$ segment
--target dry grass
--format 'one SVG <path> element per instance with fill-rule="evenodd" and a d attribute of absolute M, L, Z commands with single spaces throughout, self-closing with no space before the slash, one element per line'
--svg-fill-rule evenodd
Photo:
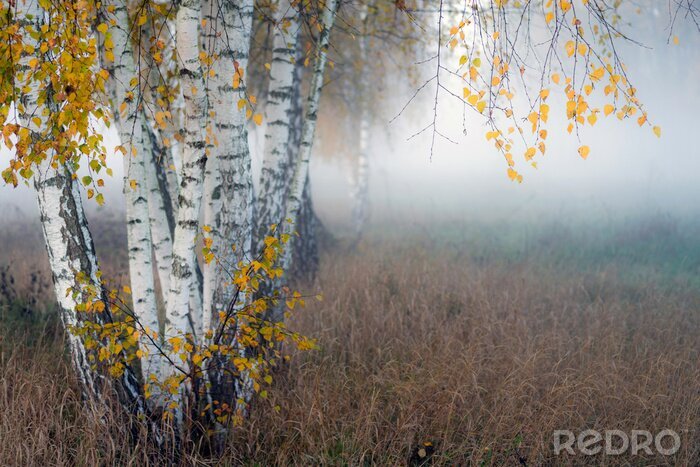
<path fill-rule="evenodd" d="M 428 461 L 438 464 L 503 465 L 620 464 L 697 465 L 700 461 L 700 364 L 700 290 L 682 285 L 647 280 L 630 285 L 627 268 L 609 266 L 585 273 L 574 266 L 546 264 L 534 257 L 508 258 L 470 254 L 468 249 L 405 241 L 366 243 L 358 253 L 325 252 L 319 283 L 306 289 L 322 289 L 325 301 L 311 304 L 296 317 L 294 328 L 318 339 L 320 350 L 297 355 L 278 375 L 269 399 L 258 401 L 249 422 L 234 432 L 224 464 L 367 464 L 400 465 L 414 462 L 417 448 L 431 442 Z M 141 463 L 140 454 L 127 446 L 118 427 L 105 427 L 80 410 L 69 369 L 60 354 L 60 336 L 30 343 L 22 336 L 37 335 L 35 326 L 18 337 L 5 332 L 0 343 L 0 465 L 16 465 Z M 680 433 L 683 447 L 674 457 L 554 457 L 551 449 L 552 431 L 563 428 L 578 432 L 587 428 L 658 431 L 668 427 Z M 208 462 L 194 457 L 186 462 Z"/>

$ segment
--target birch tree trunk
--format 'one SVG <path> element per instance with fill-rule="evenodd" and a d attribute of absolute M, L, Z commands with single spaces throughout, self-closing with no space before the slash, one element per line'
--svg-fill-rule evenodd
<path fill-rule="evenodd" d="M 180 74 L 185 106 L 184 144 L 177 221 L 174 234 L 173 247 L 173 258 L 166 315 L 165 338 L 182 337 L 188 330 L 193 332 L 197 330 L 197 321 L 195 317 L 200 311 L 190 309 L 190 296 L 197 289 L 196 278 L 197 261 L 195 251 L 195 242 L 198 231 L 199 212 L 201 203 L 204 169 L 207 157 L 205 149 L 206 141 L 206 90 L 200 63 L 199 46 L 200 5 L 198 0 L 184 0 L 178 9 L 176 23 L 176 46 L 181 63 Z M 175 414 L 180 418 L 182 413 Z"/>
<path fill-rule="evenodd" d="M 159 328 L 154 281 L 152 259 L 151 229 L 149 220 L 148 191 L 146 175 L 146 164 L 152 155 L 147 146 L 148 136 L 144 135 L 138 103 L 142 88 L 131 88 L 131 80 L 138 77 L 131 39 L 129 33 L 132 29 L 125 3 L 115 0 L 106 0 L 105 9 L 110 12 L 117 24 L 109 29 L 114 46 L 114 61 L 102 57 L 102 67 L 110 72 L 110 78 L 107 85 L 113 101 L 114 116 L 124 154 L 124 191 L 126 203 L 127 237 L 128 243 L 129 273 L 134 313 L 144 327 L 157 332 Z M 158 374 L 163 363 L 158 350 L 143 332 L 139 343 L 146 352 L 141 365 L 144 381 L 152 374 Z M 101 32 L 101 43 L 105 42 L 104 36 Z"/>
<path fill-rule="evenodd" d="M 184 126 L 182 119 L 182 108 L 176 107 L 183 102 L 181 90 L 177 93 L 175 103 L 159 97 L 159 90 L 164 88 L 170 91 L 176 88 L 178 83 L 171 77 L 177 74 L 177 65 L 175 60 L 164 60 L 157 62 L 153 59 L 152 48 L 156 41 L 162 43 L 162 55 L 172 57 L 175 47 L 173 36 L 172 21 L 163 18 L 162 23 L 147 21 L 140 27 L 139 38 L 139 71 L 143 80 L 146 84 L 143 89 L 143 131 L 149 135 L 151 158 L 151 163 L 146 165 L 149 195 L 148 199 L 153 246 L 162 297 L 163 306 L 167 311 L 172 261 L 172 244 L 177 214 L 178 188 L 177 172 L 173 156 L 181 149 L 176 137 Z M 200 301 L 201 273 L 197 268 L 198 287 L 192 289 L 190 295 L 190 309 L 200 309 Z M 168 110 L 173 118 L 167 119 L 163 117 Z"/>
<path fill-rule="evenodd" d="M 360 106 L 359 117 L 359 137 L 357 163 L 353 181 L 353 189 L 351 194 L 353 201 L 352 217 L 354 232 L 354 243 L 359 242 L 367 220 L 368 199 L 369 165 L 368 149 L 370 124 L 369 97 L 370 85 L 369 81 L 368 42 L 369 37 L 367 23 L 369 4 L 363 4 L 359 15 L 363 26 L 362 34 L 359 40 L 359 48 L 361 68 L 359 82 L 359 102 Z"/>
<path fill-rule="evenodd" d="M 327 58 L 327 51 L 330 37 L 330 33 L 334 23 L 338 6 L 337 0 L 328 0 L 321 15 L 321 30 L 318 40 L 318 49 L 310 85 L 306 111 L 302 132 L 299 152 L 294 163 L 294 170 L 286 203 L 286 212 L 285 219 L 289 219 L 292 223 L 284 222 L 283 231 L 291 235 L 294 233 L 301 209 L 304 201 L 303 197 L 308 175 L 308 171 L 315 131 L 321 92 Z M 288 272 L 291 259 L 291 249 L 286 248 L 282 264 L 284 270 Z"/>
<path fill-rule="evenodd" d="M 269 88 L 265 111 L 265 118 L 267 125 L 259 190 L 255 203 L 256 229 L 254 254 L 259 253 L 264 246 L 264 238 L 269 234 L 271 225 L 283 223 L 284 205 L 289 177 L 290 158 L 298 151 L 299 139 L 293 137 L 292 127 L 302 112 L 301 105 L 295 105 L 298 97 L 301 78 L 296 60 L 298 36 L 300 31 L 296 12 L 288 0 L 280 0 L 275 11 Z M 289 25 L 283 29 L 283 24 Z"/>
<path fill-rule="evenodd" d="M 211 318 L 226 307 L 233 297 L 234 289 L 228 278 L 228 273 L 236 269 L 240 261 L 250 257 L 252 234 L 253 185 L 245 113 L 237 107 L 239 101 L 246 98 L 246 85 L 253 12 L 253 0 L 244 0 L 237 2 L 211 0 L 209 24 L 204 40 L 210 54 L 215 56 L 213 67 L 214 75 L 211 79 L 210 101 L 214 119 L 213 124 L 216 144 L 213 151 L 215 155 L 207 172 L 208 177 L 205 210 L 205 222 L 213 228 L 214 247 L 219 264 L 213 262 L 205 266 L 204 321 L 211 324 Z M 233 78 L 237 72 L 240 78 Z"/>
<path fill-rule="evenodd" d="M 67 331 L 67 340 L 73 366 L 77 376 L 83 398 L 93 404 L 104 404 L 103 391 L 114 389 L 124 408 L 135 414 L 145 414 L 146 410 L 137 379 L 130 365 L 126 363 L 124 372 L 114 385 L 91 367 L 87 350 L 81 338 L 71 330 L 82 323 L 76 309 L 86 285 L 78 279 L 78 272 L 90 279 L 91 285 L 99 287 L 98 264 L 93 242 L 81 202 L 79 185 L 74 181 L 65 165 L 55 158 L 56 154 L 51 150 L 46 153 L 38 165 L 34 180 L 40 214 L 40 218 L 62 322 Z M 34 142 L 40 139 L 49 115 L 57 110 L 49 88 L 46 106 L 37 104 L 42 82 L 30 81 L 28 90 L 22 95 L 18 108 L 19 118 L 30 131 Z M 45 13 L 37 1 L 28 0 L 19 4 L 17 14 L 20 25 L 24 28 L 31 25 L 38 32 L 46 21 Z M 29 70 L 30 56 L 24 53 L 16 70 L 23 74 Z M 38 43 L 28 35 L 25 43 L 38 51 Z M 99 322 L 104 322 L 104 313 L 94 313 L 92 318 Z M 69 289 L 74 290 L 77 294 L 67 293 Z M 102 301 L 108 303 L 103 294 Z"/>
<path fill-rule="evenodd" d="M 313 281 L 318 270 L 319 264 L 319 234 L 323 229 L 321 224 L 314 211 L 311 192 L 310 177 L 307 178 L 302 199 L 302 204 L 296 224 L 296 229 L 299 236 L 292 239 L 290 248 L 292 252 L 288 273 L 288 277 L 292 279 L 298 279 L 309 282 Z"/>
<path fill-rule="evenodd" d="M 148 196 L 149 219 L 151 230 L 151 235 L 162 296 L 163 306 L 167 310 L 168 296 L 170 285 L 170 275 L 172 263 L 172 230 L 174 230 L 174 221 L 172 208 L 169 204 L 170 199 L 167 193 L 168 188 L 162 185 L 163 179 L 158 177 L 159 165 L 158 150 L 154 148 L 154 136 L 144 117 L 143 126 L 143 133 L 149 135 L 149 141 L 145 142 L 144 149 L 150 152 L 150 157 L 146 165 L 146 173 Z"/>

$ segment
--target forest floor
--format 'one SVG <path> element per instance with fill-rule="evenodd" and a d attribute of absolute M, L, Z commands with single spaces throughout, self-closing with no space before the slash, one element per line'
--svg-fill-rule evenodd
<path fill-rule="evenodd" d="M 308 304 L 293 320 L 292 328 L 318 340 L 319 349 L 296 354 L 276 378 L 266 400 L 256 401 L 249 420 L 234 432 L 224 463 L 257 465 L 290 464 L 468 464 L 472 465 L 651 464 L 699 465 L 700 456 L 700 227 L 663 216 L 613 224 L 571 227 L 556 224 L 505 229 L 497 225 L 445 225 L 424 229 L 372 229 L 357 250 L 349 251 L 339 243 L 323 251 L 317 282 L 296 286 L 304 293 L 322 292 L 325 300 Z M 51 312 L 54 301 L 38 226 L 17 224 L 0 230 L 0 465 L 140 464 L 138 451 L 126 446 L 122 431 L 83 415 L 67 359 L 63 355 L 63 336 Z M 667 427 L 680 434 L 681 447 L 675 455 L 555 456 L 551 448 L 554 430 L 647 430 L 654 434 Z M 106 276 L 116 277 L 126 269 L 123 226 L 109 219 L 91 223 Z M 187 463 L 208 461 L 194 456 Z"/>

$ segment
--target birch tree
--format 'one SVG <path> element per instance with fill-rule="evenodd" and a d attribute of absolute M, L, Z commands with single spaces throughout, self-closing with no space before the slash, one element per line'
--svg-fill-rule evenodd
<path fill-rule="evenodd" d="M 185 105 L 185 120 L 181 177 L 177 222 L 175 229 L 173 243 L 173 257 L 166 315 L 165 339 L 182 339 L 189 333 L 192 339 L 196 339 L 198 329 L 201 325 L 201 318 L 195 310 L 190 310 L 190 293 L 196 289 L 196 259 L 194 244 L 198 231 L 199 210 L 201 205 L 204 170 L 207 156 L 205 149 L 206 145 L 206 89 L 200 61 L 199 37 L 201 16 L 200 5 L 196 0 L 186 0 L 181 3 L 177 12 L 176 23 L 176 46 L 180 62 L 180 75 Z M 181 420 L 182 416 L 182 407 L 177 407 L 175 416 Z M 172 367 L 168 369 L 173 376 L 176 370 Z"/>
<path fill-rule="evenodd" d="M 215 141 L 212 158 L 208 162 L 206 188 L 205 224 L 212 229 L 213 248 L 218 252 L 217 261 L 205 266 L 204 321 L 210 324 L 212 315 L 224 310 L 231 300 L 233 288 L 226 275 L 238 267 L 239 261 L 250 257 L 252 234 L 253 189 L 247 127 L 247 113 L 242 110 L 248 106 L 246 75 L 250 45 L 253 11 L 253 1 L 229 2 L 210 0 L 210 9 L 207 19 L 208 25 L 204 43 L 208 48 L 207 53 L 213 61 L 209 79 Z"/>
<path fill-rule="evenodd" d="M 308 170 L 318 114 L 321 91 L 323 85 L 324 73 L 327 62 L 327 51 L 330 41 L 330 34 L 336 17 L 338 6 L 337 0 L 329 0 L 325 5 L 320 15 L 320 29 L 317 45 L 317 52 L 310 84 L 300 142 L 300 147 L 296 158 L 293 162 L 294 169 L 287 197 L 285 211 L 285 221 L 283 230 L 288 236 L 293 234 L 294 225 L 298 218 L 303 204 L 303 197 L 308 175 Z M 282 265 L 285 270 L 290 262 L 291 255 L 288 248 L 285 252 Z"/>
<path fill-rule="evenodd" d="M 152 260 L 151 225 L 149 221 L 148 192 L 146 169 L 151 157 L 148 135 L 144 134 L 139 103 L 143 85 L 139 79 L 130 34 L 133 30 L 125 4 L 108 0 L 105 4 L 106 19 L 104 25 L 115 23 L 111 28 L 98 27 L 98 34 L 106 52 L 101 56 L 103 69 L 111 75 L 107 82 L 108 94 L 113 101 L 114 116 L 121 143 L 120 149 L 124 156 L 124 191 L 126 203 L 126 211 L 129 269 L 134 312 L 148 330 L 159 331 Z M 143 377 L 147 378 L 151 373 L 160 373 L 158 354 L 149 339 L 144 337 L 141 342 L 148 355 L 142 366 Z"/>
<path fill-rule="evenodd" d="M 300 62 L 298 55 L 297 46 L 300 29 L 297 13 L 289 0 L 279 0 L 273 13 L 272 52 L 269 82 L 265 112 L 265 118 L 267 125 L 260 182 L 256 202 L 256 251 L 260 251 L 264 238 L 268 235 L 271 225 L 283 223 L 285 194 L 287 190 L 289 177 L 290 157 L 297 148 L 299 141 L 292 136 L 293 124 L 301 122 L 295 118 L 301 114 L 302 108 L 294 105 L 301 83 Z"/>
<path fill-rule="evenodd" d="M 359 40 L 359 58 L 361 70 L 358 85 L 359 91 L 358 95 L 359 107 L 359 132 L 357 160 L 353 180 L 353 185 L 351 194 L 353 201 L 352 218 L 354 241 L 359 242 L 367 219 L 369 172 L 369 156 L 370 106 L 369 101 L 371 93 L 370 86 L 370 64 L 368 50 L 369 45 L 368 12 L 370 7 L 369 3 L 361 6 L 359 17 L 361 29 Z"/>
<path fill-rule="evenodd" d="M 9 137 L 11 132 L 3 131 L 4 141 L 7 146 L 14 149 L 16 157 L 23 157 L 34 163 L 36 172 L 30 166 L 20 171 L 25 178 L 33 176 L 40 214 L 40 218 L 62 322 L 67 329 L 77 329 L 88 318 L 102 325 L 108 318 L 103 306 L 90 315 L 81 312 L 81 298 L 91 287 L 101 304 L 107 303 L 101 288 L 95 286 L 101 279 L 93 242 L 83 209 L 79 185 L 72 176 L 76 143 L 65 138 L 71 132 L 60 124 L 69 115 L 76 119 L 76 132 L 86 132 L 90 112 L 81 106 L 63 105 L 59 102 L 66 98 L 64 91 L 71 90 L 72 82 L 79 82 L 83 73 L 92 73 L 88 66 L 79 68 L 65 82 L 52 65 L 54 60 L 61 60 L 61 53 L 68 53 L 73 57 L 83 55 L 87 63 L 94 59 L 94 51 L 86 37 L 80 38 L 80 34 L 87 34 L 83 17 L 76 9 L 67 9 L 66 13 L 75 19 L 73 50 L 51 49 L 42 45 L 38 39 L 40 31 L 54 37 L 61 32 L 48 27 L 55 11 L 44 11 L 39 1 L 30 0 L 22 3 L 13 12 L 16 16 L 15 33 L 22 36 L 8 52 L 19 59 L 9 80 L 3 84 L 13 89 L 22 89 L 21 98 L 14 104 L 15 116 L 8 119 L 10 106 L 3 105 L 4 129 L 9 128 L 17 137 L 16 146 Z M 67 339 L 72 365 L 76 373 L 83 398 L 91 404 L 104 405 L 104 395 L 114 391 L 124 407 L 132 414 L 144 415 L 146 410 L 137 379 L 130 365 L 126 365 L 118 377 L 112 380 L 94 367 L 94 354 L 86 345 L 81 336 L 69 332 Z M 59 83 L 64 84 L 63 90 L 57 87 Z"/>

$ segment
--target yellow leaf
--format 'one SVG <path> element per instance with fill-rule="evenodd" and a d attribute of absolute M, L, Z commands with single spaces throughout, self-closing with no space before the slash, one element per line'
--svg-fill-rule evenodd
<path fill-rule="evenodd" d="M 584 145 L 584 146 L 579 147 L 578 152 L 583 159 L 585 159 L 588 157 L 590 150 L 588 146 Z"/>
<path fill-rule="evenodd" d="M 479 101 L 476 106 L 478 111 L 482 114 L 485 109 L 486 105 L 486 102 L 484 101 Z"/>
<path fill-rule="evenodd" d="M 571 40 L 566 42 L 565 47 L 567 54 L 569 57 L 573 56 L 573 55 L 575 51 L 575 43 Z"/>
<path fill-rule="evenodd" d="M 261 114 L 255 114 L 253 117 L 254 122 L 255 122 L 258 126 L 262 124 L 262 122 L 263 118 Z"/>
<path fill-rule="evenodd" d="M 606 104 L 604 107 L 604 114 L 607 116 L 611 114 L 614 110 L 614 106 L 610 104 Z"/>
<path fill-rule="evenodd" d="M 547 24 L 554 18 L 554 13 L 550 11 L 545 16 L 545 20 Z"/>
<path fill-rule="evenodd" d="M 243 109 L 246 105 L 247 103 L 245 99 L 242 98 L 237 102 L 237 106 L 239 111 Z"/>
<path fill-rule="evenodd" d="M 678 36 L 674 36 L 673 38 L 673 42 L 675 45 L 679 45 L 679 40 Z"/>
<path fill-rule="evenodd" d="M 133 179 L 132 178 L 129 182 L 129 184 L 132 190 L 136 190 L 137 185 L 137 181 Z"/>
<path fill-rule="evenodd" d="M 552 80 L 555 84 L 559 84 L 560 80 L 560 78 L 559 74 L 556 73 L 551 76 Z"/>
<path fill-rule="evenodd" d="M 661 136 L 661 128 L 658 126 L 654 126 L 653 129 L 654 134 L 658 137 L 660 138 Z"/>

